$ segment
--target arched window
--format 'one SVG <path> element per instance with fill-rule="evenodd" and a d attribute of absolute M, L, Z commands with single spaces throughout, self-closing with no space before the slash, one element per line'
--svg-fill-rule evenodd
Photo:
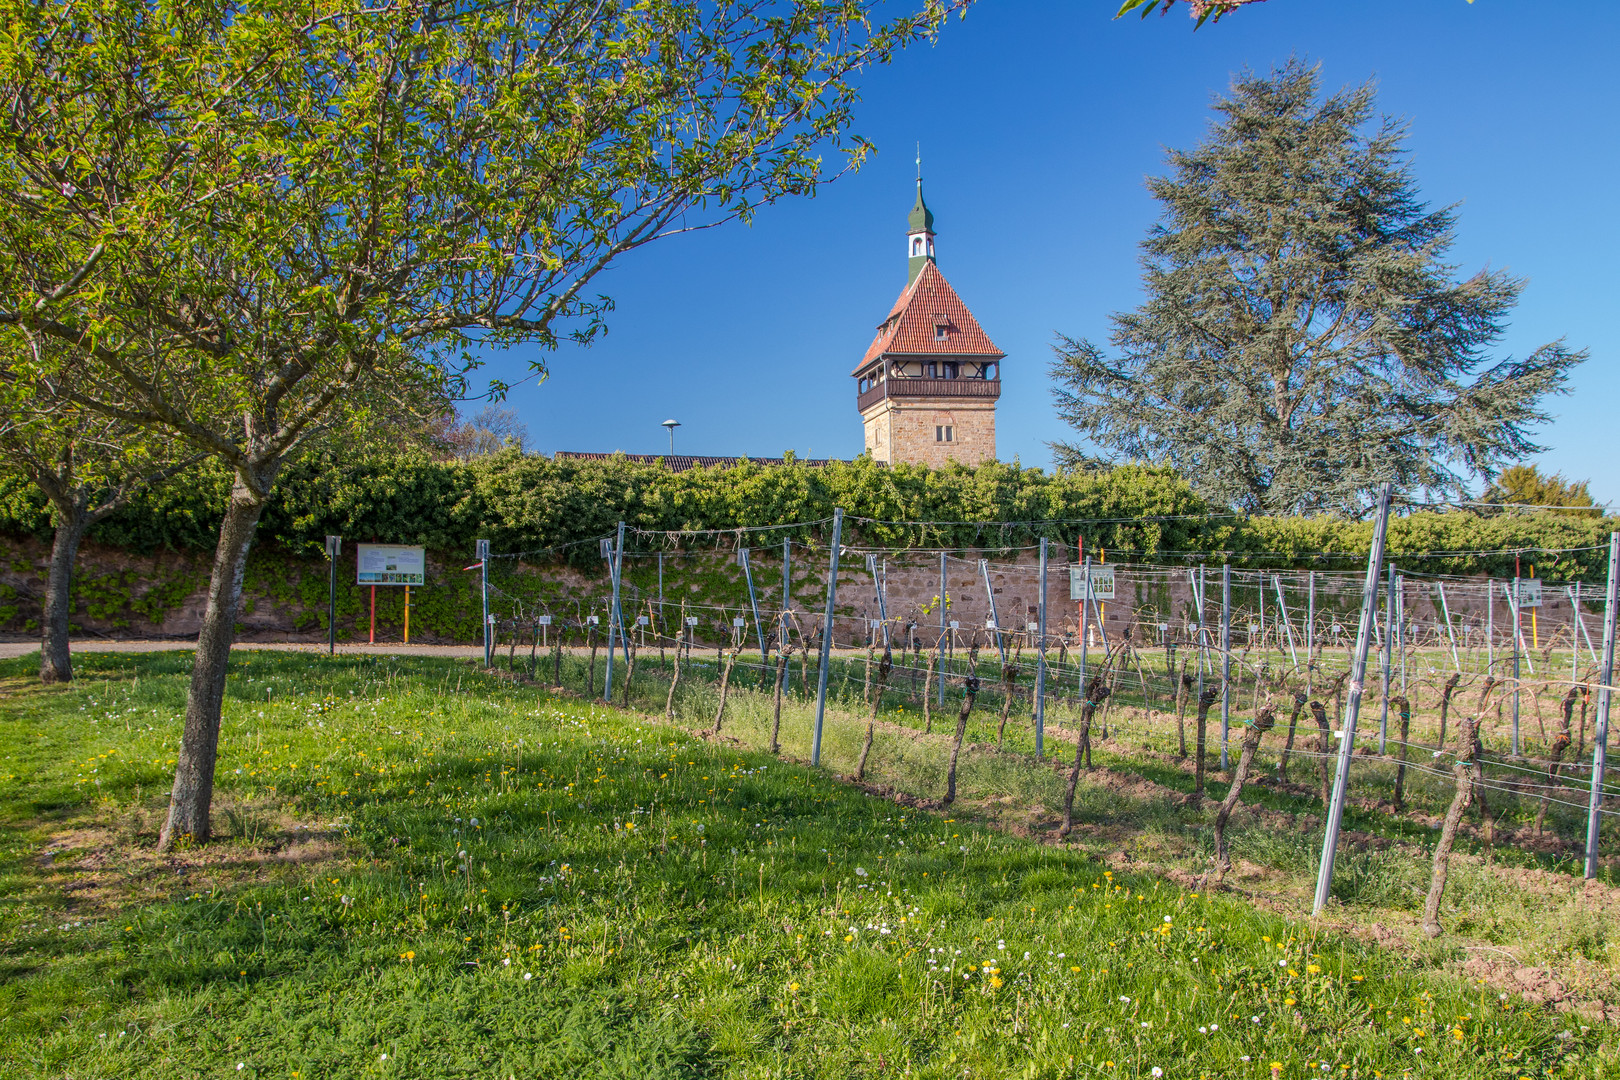
<path fill-rule="evenodd" d="M 913 256 L 917 256 L 923 254 L 923 240 L 920 236 L 913 239 Z"/>

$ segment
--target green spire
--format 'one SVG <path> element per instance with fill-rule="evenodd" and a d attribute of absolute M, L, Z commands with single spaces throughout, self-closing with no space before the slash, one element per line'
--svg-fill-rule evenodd
<path fill-rule="evenodd" d="M 916 198 L 912 209 L 908 217 L 909 232 L 915 232 L 923 231 L 932 232 L 934 221 L 933 214 L 924 201 L 921 178 L 917 179 Z"/>
<path fill-rule="evenodd" d="M 908 285 L 915 281 L 925 265 L 934 260 L 933 215 L 927 206 L 922 193 L 922 182 L 919 174 L 915 202 L 908 218 Z"/>

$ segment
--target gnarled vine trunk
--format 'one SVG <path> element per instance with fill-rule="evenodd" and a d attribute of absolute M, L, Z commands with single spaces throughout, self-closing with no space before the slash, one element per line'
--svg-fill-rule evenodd
<path fill-rule="evenodd" d="M 1440 701 L 1440 708 L 1439 729 L 1436 744 L 1436 750 L 1444 749 L 1446 732 L 1451 699 L 1461 680 L 1461 673 L 1457 672 L 1452 675 L 1443 686 Z"/>
<path fill-rule="evenodd" d="M 1198 697 L 1195 722 L 1195 787 L 1193 795 L 1194 804 L 1199 805 L 1203 797 L 1206 766 L 1207 732 L 1208 715 L 1212 705 L 1220 699 L 1220 690 L 1216 687 L 1208 687 Z"/>
<path fill-rule="evenodd" d="M 1298 720 L 1307 702 L 1307 698 L 1305 694 L 1297 690 L 1293 692 L 1294 705 L 1291 714 L 1285 744 L 1278 763 L 1278 770 L 1279 780 L 1287 781 L 1287 762 L 1295 741 Z"/>
<path fill-rule="evenodd" d="M 1226 872 L 1230 869 L 1230 858 L 1225 839 L 1225 828 L 1238 801 L 1256 752 L 1265 733 L 1275 725 L 1275 710 L 1268 706 L 1261 710 L 1244 735 L 1237 764 L 1227 793 L 1218 811 L 1214 824 L 1216 882 L 1222 881 Z"/>
<path fill-rule="evenodd" d="M 947 791 L 942 804 L 948 806 L 953 803 L 956 795 L 956 780 L 958 760 L 969 716 L 974 706 L 979 685 L 978 679 L 970 674 L 965 681 L 964 698 L 959 710 L 957 726 L 948 765 L 947 782 Z"/>
<path fill-rule="evenodd" d="M 791 647 L 785 641 L 778 651 L 773 696 L 773 722 L 771 738 L 771 753 L 778 754 L 780 750 L 779 738 L 781 723 L 781 714 L 784 689 L 788 668 L 789 654 Z"/>
<path fill-rule="evenodd" d="M 1014 687 L 1019 671 L 1019 666 L 1011 664 L 1004 666 L 1002 674 L 1003 690 L 1003 701 L 997 733 L 997 750 L 1001 749 L 1003 745 L 1005 728 L 1009 718 L 1014 695 Z"/>
<path fill-rule="evenodd" d="M 1397 757 L 1398 761 L 1394 789 L 1394 805 L 1397 812 L 1404 808 L 1404 787 L 1408 761 L 1411 707 L 1407 698 L 1399 694 L 1390 698 L 1390 705 L 1397 707 L 1400 724 Z"/>
<path fill-rule="evenodd" d="M 864 780 L 867 761 L 874 741 L 875 722 L 887 682 L 893 668 L 892 653 L 886 648 L 878 668 L 878 679 L 871 703 L 871 708 L 863 746 L 859 757 L 855 774 L 855 780 Z"/>
<path fill-rule="evenodd" d="M 1331 800 L 1331 772 L 1332 748 L 1331 727 L 1324 705 L 1321 701 L 1313 700 L 1308 704 L 1318 725 L 1318 767 L 1320 791 L 1324 812 L 1329 807 Z"/>
<path fill-rule="evenodd" d="M 719 685 L 719 700 L 716 714 L 713 723 L 712 732 L 718 734 L 721 730 L 727 702 L 730 678 L 736 660 L 741 650 L 741 645 L 737 644 L 725 658 Z"/>
<path fill-rule="evenodd" d="M 1185 720 L 1185 709 L 1188 698 L 1195 686 L 1195 681 L 1186 673 L 1187 663 L 1184 658 L 1181 663 L 1176 696 L 1176 712 L 1179 758 L 1184 760 L 1188 757 Z"/>
<path fill-rule="evenodd" d="M 1476 745 L 1476 721 L 1465 716 L 1458 724 L 1458 754 L 1453 766 L 1455 793 L 1441 828 L 1432 864 L 1431 883 L 1426 899 L 1421 926 L 1426 935 L 1431 938 L 1438 937 L 1442 931 L 1438 916 L 1449 869 L 1449 859 L 1462 817 L 1472 798 L 1478 768 L 1474 752 Z"/>

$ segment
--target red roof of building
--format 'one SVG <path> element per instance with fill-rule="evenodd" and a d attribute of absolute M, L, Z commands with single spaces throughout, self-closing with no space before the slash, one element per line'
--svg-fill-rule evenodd
<path fill-rule="evenodd" d="M 1005 357 L 988 337 L 931 259 L 925 264 L 915 280 L 901 293 L 861 362 L 851 374 L 858 375 L 871 361 L 885 354 Z M 935 331 L 938 325 L 944 325 L 947 332 L 942 340 Z"/>

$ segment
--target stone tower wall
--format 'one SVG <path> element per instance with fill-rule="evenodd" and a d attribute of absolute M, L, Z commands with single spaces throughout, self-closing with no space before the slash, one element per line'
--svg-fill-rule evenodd
<path fill-rule="evenodd" d="M 863 415 L 866 447 L 876 459 L 896 463 L 912 463 L 940 467 L 951 460 L 970 465 L 996 460 L 995 402 L 955 398 L 931 399 L 881 400 Z M 936 441 L 936 427 L 952 426 L 954 439 L 948 443 Z"/>

